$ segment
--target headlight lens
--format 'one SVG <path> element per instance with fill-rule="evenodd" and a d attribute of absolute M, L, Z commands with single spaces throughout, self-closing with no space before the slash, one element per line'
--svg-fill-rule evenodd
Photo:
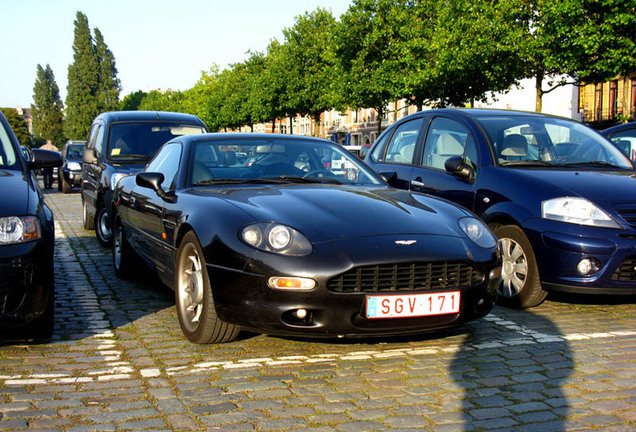
<path fill-rule="evenodd" d="M 481 220 L 471 217 L 465 217 L 458 220 L 458 223 L 462 231 L 475 243 L 480 247 L 489 248 L 497 247 L 497 240 L 486 225 Z"/>
<path fill-rule="evenodd" d="M 290 227 L 281 224 L 271 223 L 257 223 L 246 226 L 241 232 L 240 236 L 243 241 L 249 245 L 260 250 L 287 255 L 300 256 L 307 255 L 312 252 L 312 246 L 306 237 L 296 230 Z"/>
<path fill-rule="evenodd" d="M 12 216 L 0 218 L 0 244 L 22 243 L 36 240 L 41 238 L 41 228 L 37 217 L 31 216 L 18 217 Z"/>
<path fill-rule="evenodd" d="M 72 171 L 78 171 L 82 169 L 81 165 L 77 162 L 68 162 L 67 164 L 67 168 Z"/>
<path fill-rule="evenodd" d="M 612 228 L 620 228 L 620 225 L 607 213 L 585 198 L 575 197 L 562 197 L 543 201 L 542 204 L 542 218 L 547 219 L 583 225 Z"/>

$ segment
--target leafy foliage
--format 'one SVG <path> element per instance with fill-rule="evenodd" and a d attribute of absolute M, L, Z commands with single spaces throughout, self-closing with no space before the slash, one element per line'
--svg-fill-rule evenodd
<path fill-rule="evenodd" d="M 15 108 L 0 108 L 0 109 L 9 123 L 20 144 L 27 147 L 31 148 L 31 137 L 29 133 L 27 124 L 25 120 L 18 112 Z"/>
<path fill-rule="evenodd" d="M 52 70 L 48 64 L 45 69 L 40 65 L 37 66 L 37 75 L 33 91 L 33 96 L 34 104 L 31 105 L 32 125 L 33 133 L 36 140 L 43 140 L 50 139 L 55 146 L 61 148 L 65 141 L 63 126 L 64 121 L 63 106 L 59 93 L 59 88 L 57 84 Z"/>

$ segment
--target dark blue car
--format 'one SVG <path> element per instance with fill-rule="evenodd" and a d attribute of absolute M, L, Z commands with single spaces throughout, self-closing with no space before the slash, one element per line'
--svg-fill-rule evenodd
<path fill-rule="evenodd" d="M 500 302 L 511 307 L 530 307 L 540 304 L 550 291 L 627 295 L 636 294 L 636 173 L 630 160 L 598 133 L 577 122 L 562 118 L 507 110 L 440 109 L 420 112 L 406 117 L 392 125 L 377 140 L 366 159 L 367 163 L 397 187 L 447 198 L 473 211 L 485 221 L 500 239 L 502 250 L 502 275 L 498 289 Z"/>

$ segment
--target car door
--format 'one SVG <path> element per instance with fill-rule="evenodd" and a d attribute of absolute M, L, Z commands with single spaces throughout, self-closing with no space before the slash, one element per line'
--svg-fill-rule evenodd
<path fill-rule="evenodd" d="M 409 189 L 430 194 L 448 199 L 473 211 L 476 191 L 476 176 L 478 176 L 478 154 L 474 138 L 468 128 L 458 120 L 442 116 L 431 116 L 430 122 L 426 122 L 426 132 L 420 148 L 416 153 L 413 168 L 410 174 Z M 473 171 L 474 175 L 470 178 L 458 176 L 445 170 L 445 162 L 451 157 L 461 157 L 464 161 Z"/>
<path fill-rule="evenodd" d="M 412 176 L 413 164 L 416 159 L 421 133 L 424 123 L 424 117 L 416 117 L 399 124 L 394 128 L 388 130 L 379 138 L 379 142 L 375 145 L 372 153 L 370 157 L 372 161 L 372 166 L 379 174 L 383 175 L 386 179 L 390 179 L 393 186 L 402 189 L 410 189 L 410 180 Z"/>
<path fill-rule="evenodd" d="M 102 169 L 101 158 L 105 136 L 105 126 L 100 122 L 95 122 L 92 126 L 89 132 L 89 138 L 86 146 L 86 150 L 90 149 L 94 150 L 97 161 L 94 163 L 83 163 L 82 178 L 82 197 L 85 202 L 92 213 L 95 209 Z"/>
<path fill-rule="evenodd" d="M 129 210 L 129 219 L 136 227 L 138 232 L 133 241 L 135 250 L 147 261 L 153 265 L 160 272 L 165 272 L 172 261 L 172 238 L 178 215 L 174 206 L 174 192 L 177 174 L 181 159 L 182 144 L 175 142 L 164 146 L 149 163 L 144 172 L 162 173 L 164 177 L 161 187 L 167 196 L 162 197 L 152 189 L 137 185 L 132 190 Z"/>

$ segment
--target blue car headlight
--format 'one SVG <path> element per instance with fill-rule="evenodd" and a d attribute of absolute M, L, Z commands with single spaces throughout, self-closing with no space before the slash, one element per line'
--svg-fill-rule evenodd
<path fill-rule="evenodd" d="M 297 256 L 303 256 L 312 253 L 312 246 L 308 239 L 302 234 L 296 230 L 285 225 L 274 223 L 255 223 L 247 226 L 241 231 L 240 236 L 245 243 L 257 249 L 278 254 Z"/>
<path fill-rule="evenodd" d="M 459 218 L 458 223 L 462 231 L 476 244 L 481 247 L 488 248 L 493 248 L 497 246 L 497 240 L 485 223 L 478 219 L 473 217 Z"/>
<path fill-rule="evenodd" d="M 39 221 L 35 216 L 25 216 L 21 217 L 13 216 L 0 218 L 0 245 L 5 244 L 23 243 L 41 239 L 41 229 Z"/>
<path fill-rule="evenodd" d="M 613 228 L 621 228 L 619 224 L 607 213 L 585 198 L 575 197 L 561 197 L 548 200 L 542 202 L 542 218 L 575 224 L 600 227 Z"/>

